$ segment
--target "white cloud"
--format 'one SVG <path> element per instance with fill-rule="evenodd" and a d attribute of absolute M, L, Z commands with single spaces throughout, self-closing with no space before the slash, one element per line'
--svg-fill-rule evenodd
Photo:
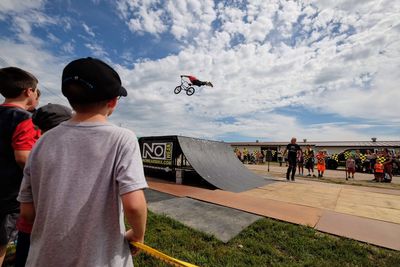
<path fill-rule="evenodd" d="M 65 64 L 60 58 L 56 57 L 44 50 L 38 48 L 31 44 L 19 44 L 8 40 L 0 39 L 1 55 L 0 67 L 13 66 L 18 67 L 30 72 L 37 77 L 39 81 L 39 85 L 38 85 L 42 92 L 40 103 L 57 103 L 65 105 L 69 105 L 61 93 L 60 84 L 62 68 Z"/>
<path fill-rule="evenodd" d="M 344 123 L 332 123 L 314 124 L 304 127 L 296 121 L 293 117 L 270 113 L 267 120 L 264 116 L 257 115 L 252 118 L 247 118 L 239 119 L 235 124 L 223 126 L 221 133 L 228 132 L 239 132 L 245 136 L 254 138 L 254 139 L 282 141 L 289 141 L 292 136 L 296 136 L 298 140 L 304 139 L 317 141 L 321 140 L 369 140 L 370 135 L 364 134 L 356 129 L 352 125 L 348 125 Z M 369 127 L 367 124 L 364 129 Z"/>
<path fill-rule="evenodd" d="M 84 23 L 82 25 L 85 31 L 89 36 L 94 37 L 96 36 L 94 32 L 89 26 Z"/>
<path fill-rule="evenodd" d="M 33 35 L 32 32 L 33 28 L 44 28 L 51 25 L 55 25 L 59 22 L 59 18 L 49 16 L 43 11 L 44 7 L 45 1 L 36 1 L 32 0 L 28 1 L 10 1 L 6 0 L 0 2 L 0 20 L 6 20 L 10 22 L 11 26 L 10 30 L 14 32 L 16 36 L 21 42 L 26 43 L 32 43 L 37 46 L 44 45 L 45 41 Z M 54 35 L 47 35 L 53 41 L 55 42 Z"/>
<path fill-rule="evenodd" d="M 124 18 L 124 19 L 128 19 L 127 24 L 132 32 L 136 32 L 141 33 L 146 32 L 157 35 L 157 34 L 165 32 L 167 28 L 164 24 L 163 18 L 164 14 L 163 10 L 156 7 L 160 5 L 160 1 L 156 0 L 144 0 L 134 1 L 122 0 L 117 2 L 117 8 L 120 13 L 120 16 Z"/>
<path fill-rule="evenodd" d="M 108 56 L 108 52 L 99 44 L 95 43 L 87 43 L 83 45 L 89 49 L 90 49 L 94 56 L 102 58 L 106 58 Z"/>
<path fill-rule="evenodd" d="M 68 42 L 64 44 L 61 47 L 62 51 L 65 51 L 63 52 L 71 54 L 75 51 L 75 47 L 73 43 L 73 42 Z"/>
<path fill-rule="evenodd" d="M 157 36 L 168 31 L 175 36 L 176 39 L 183 41 L 187 38 L 194 40 L 196 36 L 201 43 L 208 35 L 211 28 L 211 24 L 215 17 L 215 13 L 213 9 L 214 4 L 212 0 L 201 1 L 189 0 L 191 1 L 175 0 L 160 1 L 158 0 L 141 0 L 137 1 L 119 0 L 116 5 L 120 17 L 124 19 L 129 28 L 132 32 L 143 33 L 148 33 Z"/>
<path fill-rule="evenodd" d="M 111 120 L 137 131 L 139 135 L 181 134 L 213 139 L 233 133 L 262 140 L 288 140 L 294 135 L 300 139 L 317 140 L 335 140 L 368 139 L 375 134 L 380 139 L 398 139 L 400 122 L 395 109 L 400 95 L 396 87 L 400 82 L 400 4 L 396 2 L 380 1 L 270 1 L 225 1 L 214 4 L 211 0 L 197 1 L 169 0 L 165 1 L 149 0 L 132 1 L 120 0 L 117 4 L 118 14 L 134 34 L 147 33 L 160 40 L 163 34 L 171 34 L 182 49 L 178 53 L 154 60 L 139 60 L 129 68 L 115 64 L 129 93 L 128 98 L 122 100 Z M 49 87 L 59 84 L 52 77 L 60 74 L 63 63 L 41 49 L 40 39 L 34 40 L 33 45 L 20 46 L 14 64 L 21 64 L 40 71 L 57 66 L 46 74 L 41 74 L 41 80 L 48 80 Z M 194 96 L 175 95 L 172 90 L 180 83 L 179 74 L 192 74 L 203 80 L 213 81 L 214 88 L 207 87 L 197 88 Z M 14 21 L 21 34 L 20 40 L 28 44 L 32 37 L 32 21 L 21 19 Z M 84 44 L 96 56 L 111 62 L 111 52 L 104 48 L 102 44 L 88 41 Z M 332 116 L 328 123 L 305 123 L 303 116 Z M 125 65 L 130 65 L 133 60 L 131 50 L 119 51 Z M 22 48 L 43 59 L 38 62 L 47 68 L 30 63 L 34 58 L 23 53 Z M 76 42 L 68 42 L 60 48 L 69 53 L 74 53 Z M 286 108 L 297 109 L 308 114 L 283 115 Z M 13 54 L 3 46 L 14 47 L 12 42 L 3 40 L 1 52 Z M 40 25 L 51 25 L 52 19 L 47 17 Z M 379 127 L 391 130 L 382 132 Z M 87 26 L 88 35 L 91 29 Z"/>
<path fill-rule="evenodd" d="M 7 0 L 3 0 L 1 1 L 0 2 L 0 13 L 5 13 L 3 14 L 12 13 L 17 13 L 24 12 L 29 10 L 36 9 L 43 7 L 45 0 L 29 0 L 23 1 Z"/>
<path fill-rule="evenodd" d="M 60 39 L 53 34 L 52 33 L 48 33 L 47 36 L 48 39 L 54 43 L 60 43 L 61 41 Z"/>
<path fill-rule="evenodd" d="M 217 5 L 214 18 L 220 21 L 220 29 L 211 33 L 207 27 L 202 31 L 210 36 L 206 43 L 196 42 L 184 47 L 179 54 L 158 60 L 139 63 L 131 70 L 124 70 L 123 75 L 133 99 L 129 108 L 138 119 L 132 118 L 132 123 L 146 134 L 173 133 L 177 129 L 190 135 L 207 136 L 221 136 L 230 131 L 248 136 L 263 137 L 273 140 L 288 139 L 295 133 L 311 140 L 324 139 L 369 139 L 374 126 L 383 124 L 400 125 L 396 114 L 388 106 L 395 106 L 400 96 L 395 87 L 400 81 L 399 54 L 398 24 L 400 8 L 375 7 L 376 2 L 356 2 L 360 10 L 368 10 L 368 16 L 361 16 L 342 1 L 338 5 L 316 2 L 309 5 L 286 1 L 282 5 L 261 1 L 259 5 L 251 3 L 244 9 L 236 5 L 226 6 L 221 3 Z M 298 106 L 318 114 L 332 114 L 361 121 L 355 124 L 343 122 L 303 125 L 293 117 L 276 114 L 275 109 Z M 215 88 L 202 88 L 191 97 L 171 94 L 180 73 L 192 73 L 205 80 L 212 80 Z M 183 43 L 188 40 L 191 22 L 174 20 L 187 6 L 185 2 L 169 1 L 170 6 L 163 9 L 163 15 L 174 9 L 169 29 L 174 36 Z M 306 30 L 299 40 L 293 26 L 303 14 L 302 26 Z M 217 122 L 224 117 L 235 117 L 235 123 Z M 289 43 L 291 38 L 297 38 L 296 45 Z M 266 39 L 271 32 L 276 39 Z M 127 10 L 125 15 L 129 17 L 133 14 Z M 196 18 L 199 25 L 205 22 Z M 237 39 L 236 46 L 230 46 Z M 368 126 L 357 127 L 361 123 Z M 196 125 L 196 130 L 188 125 Z M 204 25 L 211 25 L 211 20 Z M 309 37 L 304 33 L 311 32 Z M 143 118 L 139 114 L 146 114 Z"/>

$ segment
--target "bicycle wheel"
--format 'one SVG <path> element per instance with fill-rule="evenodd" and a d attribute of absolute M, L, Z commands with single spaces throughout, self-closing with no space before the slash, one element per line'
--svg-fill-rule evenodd
<path fill-rule="evenodd" d="M 181 86 L 177 86 L 174 90 L 175 95 L 176 94 L 179 94 L 180 93 L 182 89 Z"/>
<path fill-rule="evenodd" d="M 190 96 L 194 94 L 195 93 L 195 89 L 193 87 L 189 87 L 186 92 L 187 95 Z"/>

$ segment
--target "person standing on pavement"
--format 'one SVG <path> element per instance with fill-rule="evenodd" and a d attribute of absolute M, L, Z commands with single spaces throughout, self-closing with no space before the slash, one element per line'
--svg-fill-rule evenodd
<path fill-rule="evenodd" d="M 320 150 L 317 155 L 316 158 L 317 158 L 317 162 L 318 178 L 323 178 L 324 173 L 326 169 L 326 165 L 325 158 L 326 160 L 326 155 L 324 151 Z"/>
<path fill-rule="evenodd" d="M 277 152 L 277 157 L 279 164 L 279 166 L 282 166 L 283 158 L 283 153 L 282 149 L 278 149 Z"/>
<path fill-rule="evenodd" d="M 316 177 L 314 173 L 314 160 L 315 154 L 314 156 L 314 151 L 309 144 L 307 147 L 304 153 L 304 157 L 306 168 L 308 171 L 308 175 L 306 176 L 311 176 L 311 172 L 313 177 Z"/>
<path fill-rule="evenodd" d="M 300 149 L 297 154 L 297 159 L 298 171 L 299 175 L 303 176 L 304 174 L 304 158 L 303 151 Z"/>
<path fill-rule="evenodd" d="M 300 149 L 300 145 L 296 144 L 297 139 L 294 137 L 292 137 L 291 141 L 287 146 L 284 154 L 286 154 L 287 152 L 288 167 L 287 171 L 286 176 L 287 181 L 289 181 L 291 176 L 291 180 L 293 181 L 295 180 L 294 175 L 295 177 L 296 167 L 297 154 Z"/>
<path fill-rule="evenodd" d="M 384 163 L 383 161 L 384 169 L 384 174 L 385 172 L 384 181 L 387 182 L 391 182 L 393 177 L 393 157 L 391 152 L 386 148 L 385 147 L 383 155 L 385 159 Z"/>
<path fill-rule="evenodd" d="M 347 181 L 350 177 L 354 179 L 355 169 L 355 161 L 351 155 L 350 155 L 346 161 L 346 179 Z"/>

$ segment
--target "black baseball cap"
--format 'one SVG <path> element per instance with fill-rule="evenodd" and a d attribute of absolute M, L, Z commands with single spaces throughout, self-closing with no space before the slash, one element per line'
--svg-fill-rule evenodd
<path fill-rule="evenodd" d="M 53 128 L 58 125 L 62 122 L 68 120 L 72 117 L 72 110 L 68 107 L 62 105 L 49 103 L 49 104 L 43 106 L 36 110 L 32 116 L 32 120 L 35 125 L 39 127 L 43 131 L 47 131 Z"/>
<path fill-rule="evenodd" d="M 65 97 L 67 97 L 70 102 L 79 103 L 92 103 L 111 99 L 120 96 L 127 96 L 127 91 L 121 84 L 121 80 L 117 72 L 111 67 L 99 59 L 88 57 L 75 60 L 71 62 L 64 68 L 62 76 L 62 92 Z M 79 87 L 68 86 L 72 84 L 79 84 Z M 76 88 L 80 88 L 78 92 Z"/>

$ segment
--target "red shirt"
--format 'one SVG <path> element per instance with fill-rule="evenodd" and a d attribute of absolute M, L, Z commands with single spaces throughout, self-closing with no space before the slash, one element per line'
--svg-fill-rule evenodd
<path fill-rule="evenodd" d="M 192 82 L 196 80 L 199 80 L 194 76 L 188 76 L 189 80 Z"/>
<path fill-rule="evenodd" d="M 376 163 L 375 166 L 375 172 L 378 173 L 384 173 L 384 165 L 380 163 Z"/>
<path fill-rule="evenodd" d="M 40 129 L 36 129 L 33 123 L 31 118 L 29 118 L 19 123 L 15 129 L 15 130 L 12 137 L 12 146 L 14 150 L 32 150 L 32 148 L 35 143 L 41 135 Z M 4 104 L 1 106 L 18 107 L 20 107 L 19 106 L 11 104 Z"/>
<path fill-rule="evenodd" d="M 16 226 L 18 230 L 19 231 L 21 232 L 30 234 L 32 231 L 33 223 L 29 223 L 27 222 L 20 216 L 17 220 Z"/>

